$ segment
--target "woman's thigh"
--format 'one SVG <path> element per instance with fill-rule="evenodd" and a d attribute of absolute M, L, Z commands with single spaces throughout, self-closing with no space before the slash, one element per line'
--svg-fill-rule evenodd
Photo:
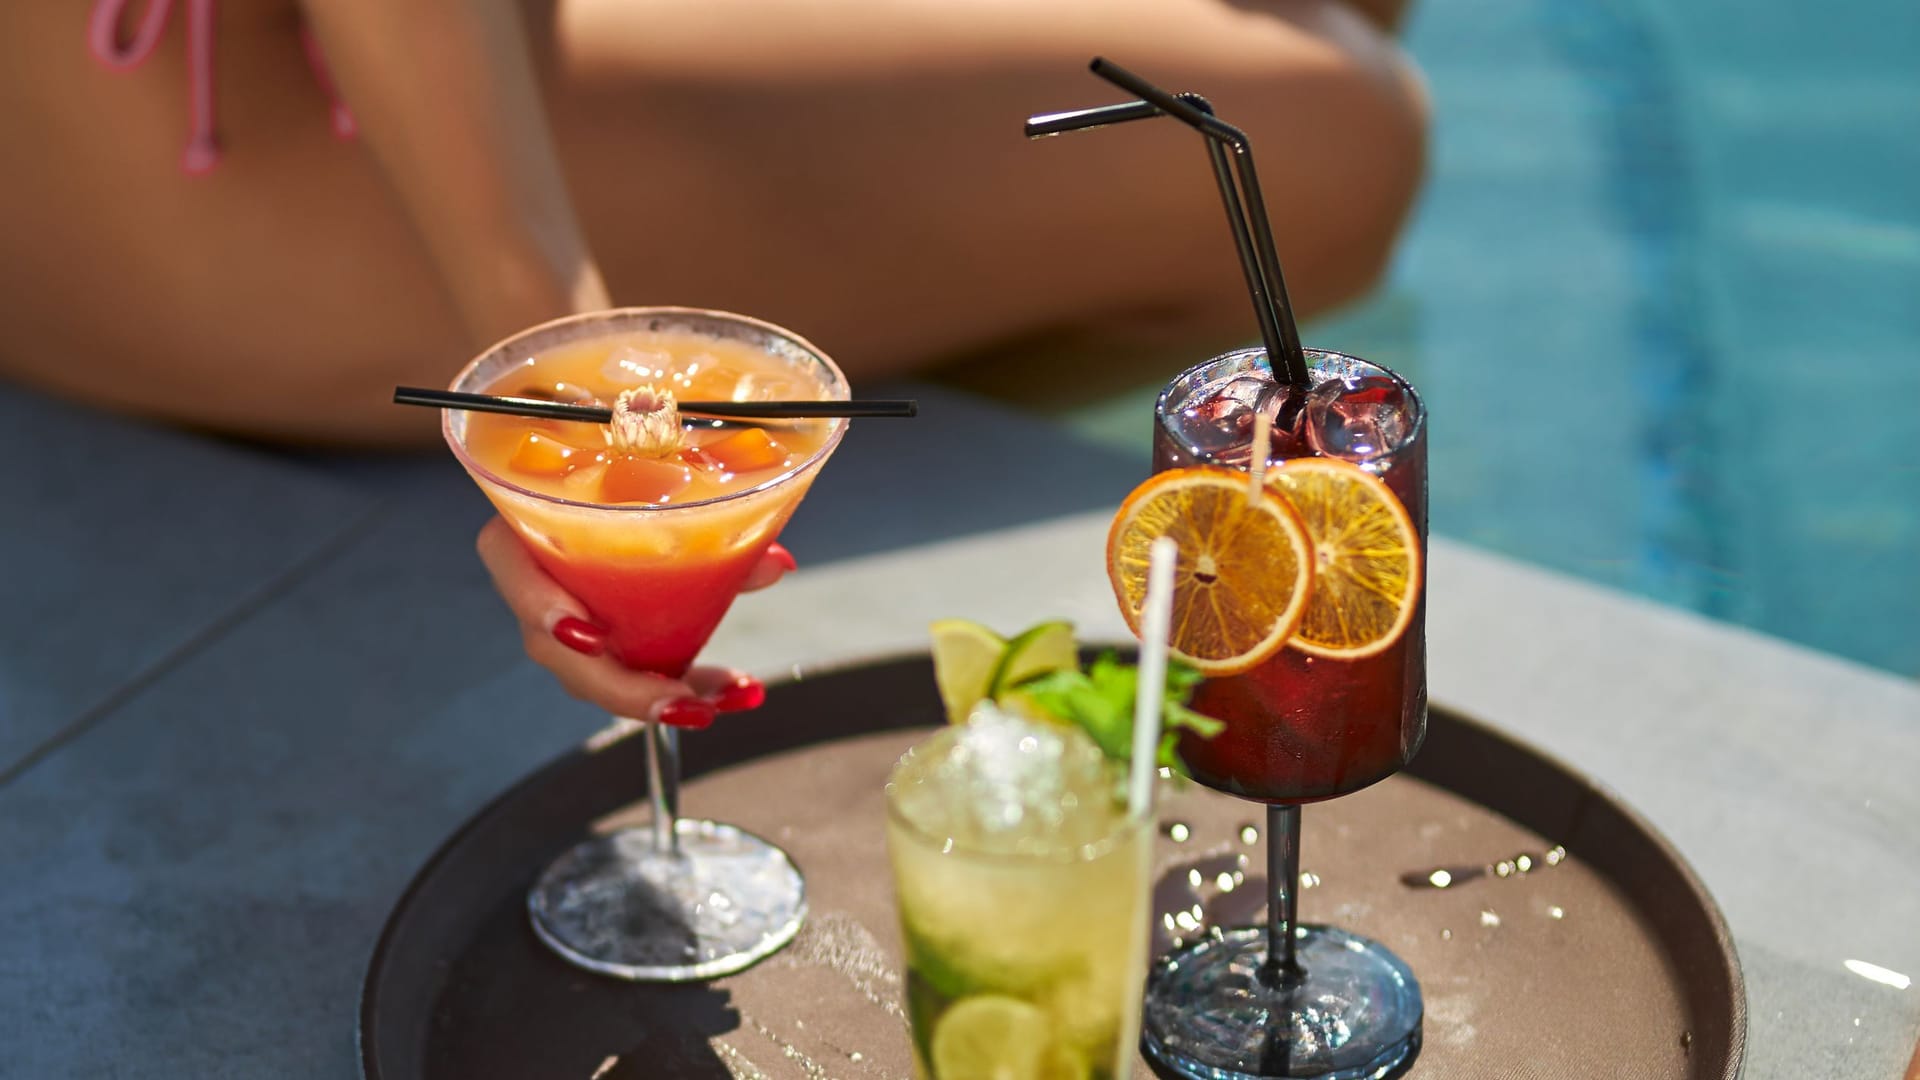
<path fill-rule="evenodd" d="M 1217 0 L 973 0 L 943 3 L 860 0 L 791 4 L 738 0 L 637 4 L 621 0 L 561 0 L 538 9 L 551 16 L 552 111 L 571 182 L 617 300 L 679 302 L 748 309 L 820 339 L 856 373 L 874 373 L 1032 333 L 1125 323 L 1133 333 L 1153 321 L 1187 334 L 1250 331 L 1244 287 L 1200 137 L 1168 119 L 1029 143 L 1020 128 L 1027 114 L 1118 100 L 1125 95 L 1088 73 L 1087 60 L 1102 54 L 1170 88 L 1199 90 L 1252 136 L 1294 302 L 1308 312 L 1352 296 L 1377 274 L 1419 181 L 1425 108 L 1418 84 L 1394 45 L 1333 0 L 1238 5 Z"/>

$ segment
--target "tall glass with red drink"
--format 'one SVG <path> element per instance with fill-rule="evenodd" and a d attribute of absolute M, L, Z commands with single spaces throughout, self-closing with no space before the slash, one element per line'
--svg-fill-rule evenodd
<path fill-rule="evenodd" d="M 1269 803 L 1299 804 L 1351 793 L 1396 772 L 1409 761 L 1426 733 L 1424 599 L 1415 602 L 1409 626 L 1373 656 L 1336 659 L 1287 646 L 1246 674 L 1208 680 L 1197 693 L 1194 707 L 1228 723 L 1225 731 L 1211 740 L 1187 735 L 1179 750 L 1196 780 L 1229 794 Z M 1412 385 L 1383 367 L 1339 353 L 1306 351 L 1317 384 L 1306 408 L 1293 411 L 1294 422 L 1274 430 L 1269 463 L 1320 456 L 1344 458 L 1379 477 L 1407 509 L 1424 546 L 1426 535 L 1427 459 L 1424 407 Z M 1221 356 L 1186 371 L 1166 388 L 1155 407 L 1154 454 L 1155 471 L 1202 464 L 1247 468 L 1256 406 L 1286 413 L 1288 388 L 1273 381 L 1261 350 L 1250 349 Z"/>
<path fill-rule="evenodd" d="M 1219 791 L 1269 804 L 1269 926 L 1224 930 L 1160 959 L 1150 977 L 1143 1024 L 1145 1052 L 1172 1073 L 1210 1080 L 1279 1077 L 1347 1078 L 1385 1076 L 1417 1052 L 1423 1009 L 1419 987 L 1403 963 L 1377 943 L 1335 927 L 1298 925 L 1295 916 L 1298 875 L 1299 805 L 1351 793 L 1401 770 L 1418 750 L 1426 731 L 1424 608 L 1427 485 L 1426 412 L 1418 393 L 1406 380 L 1384 367 L 1344 354 L 1306 349 L 1313 385 L 1305 395 L 1276 380 L 1261 348 L 1217 356 L 1182 373 L 1162 392 L 1155 409 L 1154 460 L 1156 472 L 1202 465 L 1247 470 L 1253 454 L 1255 416 L 1264 411 L 1273 421 L 1268 480 L 1302 459 L 1335 458 L 1357 466 L 1386 485 L 1419 549 L 1396 623 L 1384 631 L 1330 644 L 1299 631 L 1282 649 L 1243 673 L 1210 678 L 1194 696 L 1193 708 L 1226 723 L 1212 739 L 1184 733 L 1179 752 L 1196 780 Z M 1316 590 L 1334 573 L 1328 539 L 1343 527 L 1336 507 L 1315 523 Z"/>

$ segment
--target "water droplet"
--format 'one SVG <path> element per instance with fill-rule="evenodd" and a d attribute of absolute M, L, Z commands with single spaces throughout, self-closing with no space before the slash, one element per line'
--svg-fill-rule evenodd
<path fill-rule="evenodd" d="M 1442 940 L 1451 940 L 1453 936 L 1453 932 L 1449 929 L 1443 928 L 1440 932 L 1440 936 Z"/>
<path fill-rule="evenodd" d="M 1202 881 L 1202 876 L 1200 872 L 1197 868 L 1190 868 L 1188 872 L 1188 881 L 1190 886 L 1194 888 L 1199 888 Z"/>
<path fill-rule="evenodd" d="M 1680 1038 L 1680 1045 L 1684 1052 L 1690 1053 L 1691 1046 L 1693 1041 L 1693 1034 L 1689 1031 L 1682 1031 Z"/>
<path fill-rule="evenodd" d="M 1553 906 L 1548 909 L 1548 913 L 1551 918 L 1558 920 L 1564 918 L 1564 909 L 1559 906 Z"/>
<path fill-rule="evenodd" d="M 1302 891 L 1316 887 L 1321 883 L 1321 879 L 1317 874 L 1310 872 L 1301 872 L 1299 879 L 1299 886 Z"/>
<path fill-rule="evenodd" d="M 1515 871 L 1515 863 L 1503 860 L 1495 864 L 1494 869 L 1495 874 L 1501 878 L 1506 878 L 1512 876 Z"/>
<path fill-rule="evenodd" d="M 1174 843 L 1185 843 L 1191 838 L 1191 827 L 1183 822 L 1174 822 L 1166 827 L 1166 834 Z"/>
<path fill-rule="evenodd" d="M 1258 828 L 1251 824 L 1243 824 L 1239 831 L 1239 838 L 1243 844 L 1251 846 L 1259 842 L 1260 834 Z"/>
<path fill-rule="evenodd" d="M 1221 892 L 1230 892 L 1235 888 L 1237 883 L 1234 875 L 1222 872 L 1216 879 L 1216 885 Z"/>
<path fill-rule="evenodd" d="M 1517 856 L 1513 861 L 1518 872 L 1524 874 L 1529 872 L 1533 867 L 1533 862 L 1532 857 L 1524 853 Z"/>
<path fill-rule="evenodd" d="M 1443 889 L 1449 887 L 1452 882 L 1452 874 L 1443 868 L 1432 872 L 1428 878 L 1433 887 Z"/>
<path fill-rule="evenodd" d="M 1545 858 L 1546 863 L 1550 866 L 1556 866 L 1567 857 L 1567 852 L 1564 846 L 1557 845 L 1546 853 Z"/>
<path fill-rule="evenodd" d="M 1483 927 L 1496 927 L 1500 925 L 1501 921 L 1500 917 L 1494 912 L 1490 910 L 1483 909 L 1480 914 L 1480 922 Z"/>

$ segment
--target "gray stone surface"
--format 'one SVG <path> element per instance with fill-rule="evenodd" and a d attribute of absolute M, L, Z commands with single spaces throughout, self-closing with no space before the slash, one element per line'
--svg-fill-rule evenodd
<path fill-rule="evenodd" d="M 0 383 L 0 454 L 15 465 L 0 532 L 0 697 L 0 778 L 63 733 L 85 726 L 125 692 L 259 606 L 359 525 L 372 500 L 313 469 L 283 459 L 68 406 Z"/>

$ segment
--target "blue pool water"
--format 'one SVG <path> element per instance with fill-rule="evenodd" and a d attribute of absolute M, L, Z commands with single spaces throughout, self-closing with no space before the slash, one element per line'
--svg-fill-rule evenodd
<path fill-rule="evenodd" d="M 1883 0 L 1836 6 L 1693 1 L 1488 0 L 1426 5 L 1410 28 L 1409 45 L 1430 76 L 1438 114 L 1431 185 L 1387 287 L 1367 304 L 1308 333 L 1400 368 L 1424 389 L 1433 411 L 1433 526 L 1437 532 L 1909 675 L 1920 675 L 1920 62 L 1920 6 Z"/>
<path fill-rule="evenodd" d="M 1305 328 L 1307 344 L 1350 351 L 1399 369 L 1421 387 L 1431 407 L 1431 515 L 1434 532 L 1911 676 L 1920 676 L 1920 49 L 1920 5 L 1898 0 L 1827 6 L 1724 0 L 1442 0 L 1417 7 L 1405 40 L 1429 77 L 1437 112 L 1429 184 L 1388 280 L 1365 304 Z M 1140 388 L 1121 399 L 1079 406 L 1066 419 L 1094 439 L 1144 447 L 1151 392 Z"/>

